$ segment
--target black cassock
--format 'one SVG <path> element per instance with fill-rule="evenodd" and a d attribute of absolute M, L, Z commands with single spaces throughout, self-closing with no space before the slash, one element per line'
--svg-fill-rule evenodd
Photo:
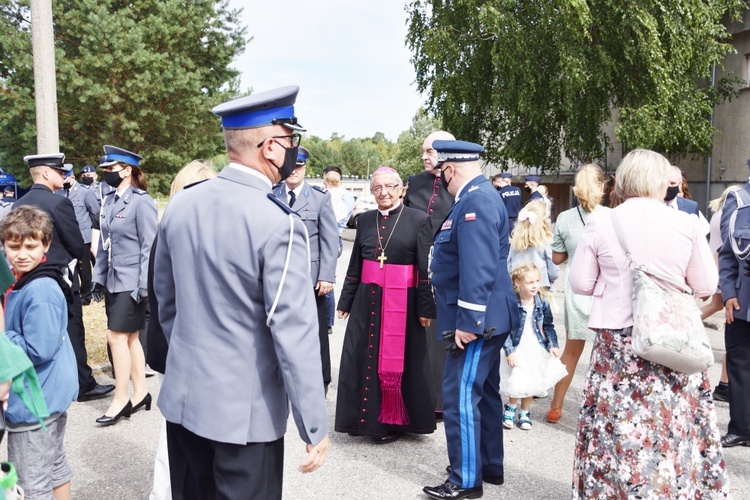
<path fill-rule="evenodd" d="M 428 278 L 428 256 L 433 237 L 430 221 L 425 213 L 399 205 L 386 216 L 375 210 L 362 214 L 358 220 L 356 236 L 349 265 L 337 309 L 350 313 L 344 341 L 340 366 L 335 425 L 335 431 L 375 437 L 385 436 L 389 431 L 403 431 L 413 433 L 432 433 L 436 428 L 434 408 L 428 381 L 429 365 L 427 354 L 427 335 L 418 317 L 435 318 L 436 308 Z M 363 259 L 375 261 L 385 245 L 386 264 L 414 265 L 418 267 L 418 286 L 408 289 L 404 367 L 401 386 L 409 421 L 407 425 L 389 425 L 378 422 L 381 403 L 381 393 L 378 375 L 378 359 L 380 339 L 382 287 L 361 282 Z"/>

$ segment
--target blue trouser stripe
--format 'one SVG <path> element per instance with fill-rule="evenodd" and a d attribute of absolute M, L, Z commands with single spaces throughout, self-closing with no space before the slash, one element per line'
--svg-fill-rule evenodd
<path fill-rule="evenodd" d="M 472 401 L 473 387 L 481 354 L 481 349 L 484 339 L 480 338 L 470 343 L 465 358 L 461 381 L 459 403 L 459 411 L 462 448 L 462 467 L 461 471 L 462 483 L 462 488 L 468 488 L 473 487 L 476 479 L 476 457 L 474 423 L 474 415 Z"/>

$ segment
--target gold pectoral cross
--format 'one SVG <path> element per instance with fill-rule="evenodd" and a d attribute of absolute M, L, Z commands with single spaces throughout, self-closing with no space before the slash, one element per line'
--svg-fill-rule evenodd
<path fill-rule="evenodd" d="M 387 259 L 387 257 L 385 255 L 383 250 L 381 250 L 381 252 L 377 259 L 380 263 L 380 268 L 382 269 L 384 265 L 384 263 Z"/>

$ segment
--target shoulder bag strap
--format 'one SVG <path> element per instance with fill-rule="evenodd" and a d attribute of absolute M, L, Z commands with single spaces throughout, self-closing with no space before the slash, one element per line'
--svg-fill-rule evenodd
<path fill-rule="evenodd" d="M 634 261 L 625 241 L 619 221 L 614 209 L 610 211 L 611 220 L 619 243 L 629 260 L 630 261 L 631 269 L 637 269 L 656 278 L 673 285 L 682 291 L 688 294 L 692 294 L 694 292 L 683 283 L 677 281 L 670 277 L 655 271 L 643 265 L 638 264 Z"/>

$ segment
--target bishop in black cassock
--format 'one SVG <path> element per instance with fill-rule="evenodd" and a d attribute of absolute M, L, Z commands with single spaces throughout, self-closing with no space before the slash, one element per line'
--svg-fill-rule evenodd
<path fill-rule="evenodd" d="M 374 210 L 360 215 L 348 270 L 337 309 L 350 314 L 345 336 L 340 367 L 335 426 L 335 431 L 378 438 L 386 438 L 400 432 L 431 434 L 436 428 L 434 406 L 429 385 L 429 361 L 427 355 L 427 336 L 419 318 L 436 318 L 436 308 L 428 276 L 428 255 L 434 237 L 428 215 L 397 202 L 390 210 Z M 394 349 L 396 358 L 402 355 L 403 369 L 400 379 L 400 397 L 395 399 L 404 406 L 396 409 L 392 393 L 384 395 L 399 385 L 392 380 L 383 380 L 383 355 L 390 355 L 388 363 L 393 364 Z M 391 336 L 392 324 L 399 325 L 400 314 L 403 346 L 399 346 L 399 338 Z M 372 279 L 373 274 L 386 276 L 385 283 Z M 402 273 L 411 272 L 408 278 Z"/>

